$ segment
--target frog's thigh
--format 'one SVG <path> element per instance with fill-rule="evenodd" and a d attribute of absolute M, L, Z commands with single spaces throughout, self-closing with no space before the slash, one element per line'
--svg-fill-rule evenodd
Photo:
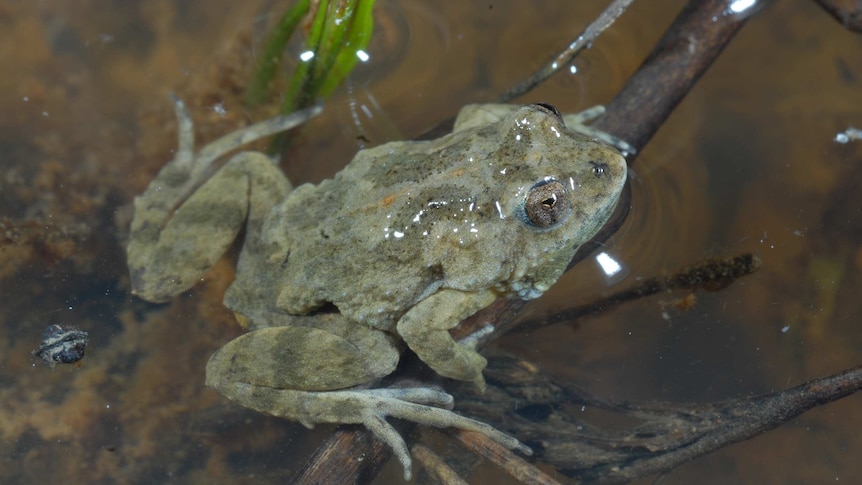
<path fill-rule="evenodd" d="M 459 324 L 464 319 L 490 304 L 496 299 L 496 295 L 490 291 L 471 293 L 447 289 L 433 294 L 416 305 L 401 318 L 397 325 L 397 331 L 410 348 L 425 362 L 441 375 L 456 379 L 483 383 L 482 371 L 486 365 L 486 359 L 473 350 L 454 341 L 448 331 Z"/>
<path fill-rule="evenodd" d="M 313 391 L 326 391 L 354 386 L 385 376 L 393 372 L 398 362 L 400 353 L 392 336 L 381 331 L 353 323 L 348 326 L 330 329 L 325 327 L 290 326 L 270 327 L 248 333 L 228 343 L 211 357 L 206 369 L 207 384 L 223 391 L 223 384 L 244 383 L 259 387 Z M 257 403 L 242 403 L 247 406 L 258 409 Z"/>
<path fill-rule="evenodd" d="M 168 219 L 163 228 L 153 223 L 133 224 L 127 251 L 134 292 L 149 301 L 165 301 L 194 285 L 219 259 L 234 240 L 247 219 L 250 234 L 257 234 L 259 227 L 270 208 L 283 199 L 291 190 L 290 184 L 278 167 L 265 155 L 254 152 L 244 152 L 235 156 L 200 187 L 171 215 L 147 214 L 147 211 L 164 211 L 162 207 L 137 204 L 135 218 L 145 221 Z"/>

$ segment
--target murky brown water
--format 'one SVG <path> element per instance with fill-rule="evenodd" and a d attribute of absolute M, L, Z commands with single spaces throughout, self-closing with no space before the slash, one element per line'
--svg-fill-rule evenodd
<path fill-rule="evenodd" d="M 176 144 L 167 92 L 176 92 L 190 103 L 203 140 L 267 115 L 243 109 L 235 96 L 258 39 L 241 33 L 265 27 L 272 2 L 81 2 L 0 2 L 0 230 L 0 482 L 79 481 L 83 483 L 282 483 L 331 428 L 308 432 L 297 425 L 242 410 L 203 386 L 203 366 L 213 350 L 240 331 L 218 302 L 232 275 L 229 263 L 220 264 L 197 289 L 165 306 L 148 305 L 130 296 L 123 254 L 131 198 L 142 190 Z M 682 295 L 660 295 L 582 322 L 576 333 L 561 325 L 500 342 L 561 380 L 572 380 L 603 396 L 642 400 L 710 401 L 778 390 L 861 363 L 862 333 L 859 329 L 862 220 L 859 185 L 862 144 L 838 145 L 831 140 L 838 131 L 862 124 L 862 38 L 845 31 L 810 2 L 777 2 L 749 23 L 639 157 L 633 175 L 633 210 L 626 224 L 606 249 L 626 265 L 628 277 L 609 287 L 588 259 L 527 312 L 537 316 L 576 301 L 586 302 L 647 277 L 675 270 L 706 256 L 756 252 L 764 268 L 721 292 L 700 294 L 693 309 L 664 313 L 662 303 Z M 360 132 L 373 143 L 416 135 L 469 102 L 488 100 L 534 69 L 594 16 L 603 2 L 384 2 L 371 58 L 304 133 L 283 167 L 294 182 L 317 181 L 336 172 L 358 148 Z M 776 430 L 680 467 L 661 483 L 852 483 L 862 480 L 861 398 L 853 396 L 812 412 Z M 567 112 L 608 101 L 638 65 L 683 1 L 640 2 L 577 63 L 579 73 L 559 75 L 524 100 L 552 102 Z M 90 349 L 81 366 L 35 367 L 30 354 L 48 323 L 73 323 L 90 332 Z M 475 480 L 477 484 L 500 478 L 493 470 Z M 401 472 L 393 466 L 384 481 L 396 480 Z M 222 102 L 226 117 L 212 108 Z"/>

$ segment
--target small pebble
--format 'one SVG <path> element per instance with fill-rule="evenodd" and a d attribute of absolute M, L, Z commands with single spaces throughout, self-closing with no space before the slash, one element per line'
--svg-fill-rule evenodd
<path fill-rule="evenodd" d="M 40 358 L 49 364 L 53 368 L 57 363 L 66 364 L 75 363 L 84 357 L 88 341 L 88 333 L 70 325 L 52 324 L 45 329 L 41 345 L 33 351 L 33 355 Z"/>

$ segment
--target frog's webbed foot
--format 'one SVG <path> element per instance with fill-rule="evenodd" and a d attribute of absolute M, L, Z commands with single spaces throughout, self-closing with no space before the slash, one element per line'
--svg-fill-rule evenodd
<path fill-rule="evenodd" d="M 447 393 L 431 388 L 409 388 L 407 389 L 378 389 L 362 391 L 343 391 L 347 393 L 356 393 L 356 398 L 366 403 L 362 413 L 364 425 L 379 439 L 391 447 L 404 470 L 405 479 L 410 480 L 412 463 L 406 444 L 398 431 L 385 420 L 386 417 L 394 417 L 437 428 L 451 427 L 480 433 L 509 449 L 517 450 L 527 455 L 532 455 L 532 450 L 516 439 L 483 422 L 462 416 L 450 411 L 454 401 L 453 397 Z M 445 406 L 445 409 L 431 406 Z"/>
<path fill-rule="evenodd" d="M 357 399 L 364 401 L 369 405 L 380 403 L 385 405 L 379 408 L 369 407 L 362 411 L 362 424 L 380 440 L 390 447 L 403 468 L 405 480 L 410 480 L 412 473 L 412 459 L 406 443 L 400 434 L 385 418 L 389 416 L 401 417 L 397 415 L 399 408 L 409 408 L 400 410 L 406 414 L 419 415 L 419 409 L 408 409 L 413 406 L 422 409 L 432 410 L 427 414 L 446 413 L 455 414 L 450 411 L 454 403 L 452 396 L 446 393 L 427 388 L 416 388 L 414 389 L 384 389 L 357 391 Z M 407 392 L 415 394 L 427 394 L 423 396 L 418 395 L 408 396 Z M 445 408 L 431 407 L 432 405 L 441 406 Z M 403 416 L 402 419 L 410 419 Z M 441 425 L 437 427 L 446 427 Z"/>
<path fill-rule="evenodd" d="M 362 424 L 379 439 L 391 447 L 396 457 L 402 465 L 405 479 L 410 480 L 412 473 L 412 460 L 405 441 L 400 434 L 385 418 L 392 417 L 439 428 L 450 427 L 481 433 L 505 447 L 530 455 L 533 451 L 516 439 L 485 423 L 459 415 L 449 410 L 453 404 L 453 397 L 449 394 L 433 388 L 398 388 L 320 392 L 311 392 L 275 389 L 242 383 L 222 383 L 218 389 L 228 397 L 248 407 L 270 414 L 297 420 L 310 428 L 316 423 L 345 423 Z"/>
<path fill-rule="evenodd" d="M 629 143 L 622 139 L 611 134 L 585 124 L 602 116 L 605 112 L 605 107 L 601 105 L 597 105 L 577 113 L 563 115 L 564 121 L 570 130 L 598 139 L 612 146 L 621 152 L 625 156 L 633 155 L 637 153 L 637 149 Z"/>

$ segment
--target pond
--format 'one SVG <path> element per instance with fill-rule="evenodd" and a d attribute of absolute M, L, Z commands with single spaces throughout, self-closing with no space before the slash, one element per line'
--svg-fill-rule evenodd
<path fill-rule="evenodd" d="M 188 102 L 200 143 L 272 115 L 271 108 L 246 109 L 239 99 L 265 30 L 284 7 L 281 3 L 209 1 L 114 2 L 83 0 L 76 2 L 0 2 L 0 52 L 5 74 L 0 80 L 0 388 L 0 482 L 9 483 L 76 481 L 87 483 L 285 483 L 334 427 L 321 425 L 310 432 L 300 425 L 243 409 L 204 386 L 204 366 L 214 350 L 243 332 L 220 300 L 234 276 L 231 257 L 223 258 L 194 289 L 160 306 L 131 296 L 125 253 L 132 202 L 176 149 L 176 126 L 168 94 L 175 93 Z M 559 383 L 577 385 L 601 397 L 638 401 L 709 402 L 776 391 L 862 363 L 861 299 L 862 237 L 862 142 L 835 143 L 835 135 L 862 122 L 862 37 L 845 30 L 812 2 L 775 2 L 753 17 L 643 150 L 630 172 L 631 211 L 623 227 L 602 247 L 625 269 L 620 277 L 606 278 L 592 257 L 580 263 L 543 297 L 530 303 L 519 318 L 534 319 L 597 300 L 654 276 L 666 275 L 707 258 L 753 253 L 763 262 L 760 270 L 719 291 L 662 293 L 574 322 L 503 336 L 492 345 L 529 362 Z M 280 164 L 294 184 L 321 181 L 341 169 L 359 148 L 415 137 L 469 103 L 488 101 L 533 71 L 571 40 L 604 6 L 604 2 L 433 2 L 380 0 L 369 58 L 325 105 L 324 113 L 301 129 Z M 856 482 L 862 480 L 862 400 L 854 395 L 810 412 L 770 432 L 683 465 L 662 478 L 663 484 Z M 575 63 L 518 102 L 550 102 L 566 113 L 611 101 L 685 3 L 677 0 L 637 3 Z M 74 325 L 89 333 L 87 356 L 77 364 L 46 365 L 31 355 L 50 324 Z M 490 464 L 468 479 L 474 483 L 516 483 Z M 460 445 L 445 436 L 427 433 L 437 450 L 460 453 Z M 377 483 L 398 483 L 402 472 L 395 462 L 388 464 Z"/>

